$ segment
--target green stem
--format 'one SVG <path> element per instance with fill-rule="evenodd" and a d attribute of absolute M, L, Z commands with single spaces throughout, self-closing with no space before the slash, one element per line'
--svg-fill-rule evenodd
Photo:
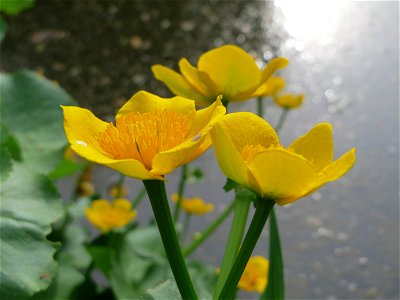
<path fill-rule="evenodd" d="M 178 200 L 175 207 L 174 214 L 174 218 L 175 224 L 179 219 L 179 217 L 181 209 L 183 196 L 186 182 L 187 176 L 187 164 L 182 166 L 181 173 L 180 181 L 178 187 Z"/>
<path fill-rule="evenodd" d="M 271 299 L 284 300 L 284 267 L 280 241 L 279 230 L 275 213 L 273 208 L 270 214 L 269 226 L 270 224 L 269 249 L 269 262 L 270 260 L 268 275 L 268 284 L 266 289 L 262 295 L 260 299 Z"/>
<path fill-rule="evenodd" d="M 184 221 L 184 225 L 181 238 L 182 243 L 184 242 L 187 236 L 188 231 L 190 226 L 191 216 L 190 214 L 186 213 L 185 216 Z M 185 256 L 184 253 L 183 255 Z"/>
<path fill-rule="evenodd" d="M 144 197 L 146 193 L 146 189 L 144 188 L 142 188 L 138 195 L 135 198 L 132 203 L 133 208 L 137 208 L 137 207 L 140 203 L 141 201 Z"/>
<path fill-rule="evenodd" d="M 263 118 L 264 112 L 264 106 L 263 97 L 261 96 L 260 95 L 257 99 L 257 114 L 262 118 Z"/>
<path fill-rule="evenodd" d="M 254 215 L 244 240 L 233 266 L 218 298 L 219 299 L 233 299 L 237 288 L 238 283 L 250 257 L 262 232 L 271 210 L 275 202 L 273 199 L 265 198 L 260 198 Z"/>
<path fill-rule="evenodd" d="M 164 182 L 157 180 L 144 180 L 143 182 L 148 194 L 164 247 L 178 288 L 183 299 L 198 299 L 195 291 L 184 260 L 176 233 L 174 224 L 170 210 Z"/>
<path fill-rule="evenodd" d="M 246 193 L 245 189 L 240 191 L 235 191 L 236 193 L 234 203 L 234 215 L 230 232 L 228 238 L 223 259 L 221 264 L 221 268 L 214 293 L 213 299 L 217 299 L 227 278 L 235 259 L 240 247 L 242 241 L 248 214 L 251 201 L 249 197 L 241 197 L 242 193 Z"/>
<path fill-rule="evenodd" d="M 275 127 L 275 131 L 278 133 L 281 129 L 284 123 L 289 112 L 289 109 L 283 109 L 283 110 L 278 121 L 277 125 Z"/>
<path fill-rule="evenodd" d="M 230 214 L 234 207 L 236 201 L 232 201 L 225 209 L 218 218 L 205 229 L 202 233 L 195 235 L 194 240 L 190 245 L 183 250 L 183 254 L 185 257 L 189 255 L 195 250 L 213 233 L 227 217 Z"/>

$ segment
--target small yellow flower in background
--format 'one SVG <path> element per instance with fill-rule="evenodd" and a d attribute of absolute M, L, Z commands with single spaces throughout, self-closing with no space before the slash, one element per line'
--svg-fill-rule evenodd
<path fill-rule="evenodd" d="M 279 106 L 280 106 L 285 109 L 293 109 L 298 107 L 302 104 L 304 99 L 304 95 L 300 94 L 297 95 L 293 94 L 284 94 L 282 95 L 277 95 L 273 97 L 274 102 Z"/>
<path fill-rule="evenodd" d="M 127 187 L 124 185 L 119 186 L 117 185 L 113 185 L 109 190 L 109 194 L 114 198 L 120 197 L 123 198 L 127 196 L 129 191 Z"/>
<path fill-rule="evenodd" d="M 206 203 L 202 198 L 198 197 L 195 197 L 191 198 L 183 198 L 182 201 L 182 207 L 184 211 L 190 214 L 201 215 L 205 214 L 214 210 L 214 205 L 211 203 Z M 179 194 L 175 193 L 171 197 L 174 202 L 178 202 L 178 195 Z"/>
<path fill-rule="evenodd" d="M 81 156 L 93 162 L 105 165 L 122 173 L 127 176 L 144 180 L 151 179 L 164 180 L 163 175 L 170 173 L 176 168 L 191 161 L 200 155 L 211 146 L 211 140 L 209 132 L 216 121 L 224 115 L 226 111 L 219 98 L 210 106 L 196 112 L 194 101 L 180 97 L 166 99 L 143 91 L 135 94 L 119 111 L 116 117 L 116 125 L 102 121 L 94 116 L 89 110 L 71 106 L 63 106 L 64 114 L 64 128 L 72 149 Z"/>
<path fill-rule="evenodd" d="M 277 93 L 285 88 L 286 83 L 284 79 L 280 77 L 272 76 L 264 83 L 264 91 L 262 95 L 260 96 L 273 96 L 277 94 Z"/>
<path fill-rule="evenodd" d="M 227 177 L 265 197 L 273 198 L 281 206 L 292 202 L 311 193 L 328 182 L 336 180 L 345 174 L 355 164 L 355 148 L 350 150 L 337 160 L 333 162 L 333 149 L 332 126 L 327 123 L 318 124 L 307 133 L 296 140 L 286 149 L 281 146 L 277 135 L 271 126 L 263 119 L 254 114 L 246 112 L 227 114 L 214 127 L 211 133 L 216 156 L 221 169 Z"/>
<path fill-rule="evenodd" d="M 255 292 L 262 293 L 267 285 L 269 262 L 268 260 L 261 256 L 252 256 L 249 260 L 238 284 L 238 288 L 248 292 Z"/>
<path fill-rule="evenodd" d="M 132 209 L 132 205 L 130 201 L 125 199 L 115 199 L 112 204 L 108 201 L 104 199 L 100 199 L 92 202 L 91 207 L 86 208 L 86 215 L 89 221 L 103 232 L 107 232 L 115 228 L 122 227 L 126 225 L 133 220 L 136 216 L 137 212 Z"/>
<path fill-rule="evenodd" d="M 213 49 L 200 56 L 198 63 L 197 68 L 191 65 L 186 58 L 182 58 L 179 62 L 180 74 L 169 68 L 159 65 L 153 65 L 152 70 L 156 78 L 166 84 L 169 89 L 176 95 L 195 99 L 197 105 L 203 106 L 213 102 L 218 95 L 223 95 L 223 102 L 234 101 L 241 101 L 253 98 L 262 95 L 266 93 L 267 86 L 264 85 L 275 71 L 287 66 L 288 62 L 285 58 L 275 58 L 261 71 L 255 61 L 250 55 L 239 47 L 232 45 L 226 45 L 221 47 Z"/>
<path fill-rule="evenodd" d="M 78 185 L 76 190 L 76 194 L 80 196 L 90 196 L 94 194 L 95 190 L 94 186 L 91 181 L 87 181 L 83 180 L 85 181 L 80 181 Z"/>

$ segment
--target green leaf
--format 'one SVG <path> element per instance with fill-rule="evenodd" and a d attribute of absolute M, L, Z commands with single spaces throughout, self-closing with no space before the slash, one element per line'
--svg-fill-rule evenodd
<path fill-rule="evenodd" d="M 26 70 L 10 74 L 1 74 L 0 78 L 2 121 L 17 139 L 21 148 L 23 159 L 27 164 L 39 171 L 47 174 L 57 166 L 62 157 L 64 148 L 67 144 L 63 128 L 63 119 L 60 105 L 73 105 L 74 103 L 69 95 L 63 90 L 48 80 L 39 76 L 32 72 Z"/>
<path fill-rule="evenodd" d="M 12 15 L 16 15 L 20 13 L 22 11 L 32 7 L 34 4 L 34 0 L 1 0 L 0 3 L 0 11 L 2 11 L 7 14 Z"/>
<path fill-rule="evenodd" d="M 41 300 L 45 299 L 48 300 L 52 299 L 56 300 L 61 299 L 71 299 L 71 295 L 78 286 L 84 282 L 85 278 L 81 273 L 74 268 L 64 263 L 60 263 L 58 268 L 58 272 L 49 288 L 44 291 L 38 293 L 33 296 L 30 300 Z"/>
<path fill-rule="evenodd" d="M 239 184 L 232 180 L 228 178 L 227 179 L 227 180 L 223 188 L 226 191 L 224 192 L 228 192 L 232 190 L 238 186 L 239 186 Z"/>
<path fill-rule="evenodd" d="M 49 175 L 50 178 L 54 180 L 73 175 L 74 174 L 80 171 L 82 171 L 85 167 L 84 165 L 67 159 L 63 159 L 59 164 Z"/>
<path fill-rule="evenodd" d="M 268 283 L 266 288 L 260 299 L 271 299 L 277 300 L 284 299 L 284 269 L 283 258 L 281 248 L 278 226 L 274 210 L 272 209 L 269 217 L 270 219 L 270 229 L 269 262 Z"/>
<path fill-rule="evenodd" d="M 13 160 L 19 160 L 20 156 L 19 150 L 14 137 L 9 134 L 8 130 L 3 123 L 0 123 L 0 182 L 3 182 L 7 178 L 10 173 L 12 169 Z"/>
<path fill-rule="evenodd" d="M 11 173 L 2 184 L 0 193 L 1 201 L 0 215 L 1 245 L 1 275 L 2 283 L 0 289 L 1 298 L 8 299 L 24 299 L 48 287 L 56 272 L 56 263 L 53 257 L 55 253 L 54 245 L 45 238 L 51 231 L 51 225 L 63 215 L 63 209 L 60 197 L 55 187 L 49 179 L 19 163 L 14 163 Z"/>
<path fill-rule="evenodd" d="M 182 299 L 176 284 L 173 280 L 168 280 L 153 288 L 148 289 L 140 298 L 142 300 L 150 300 L 169 299 Z"/>
<path fill-rule="evenodd" d="M 7 29 L 7 24 L 5 20 L 0 15 L 0 43 L 2 42 L 6 34 L 8 27 Z"/>

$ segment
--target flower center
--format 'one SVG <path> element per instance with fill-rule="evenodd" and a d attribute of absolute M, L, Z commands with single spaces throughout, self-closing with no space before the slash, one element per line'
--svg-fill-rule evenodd
<path fill-rule="evenodd" d="M 244 159 L 245 163 L 250 163 L 254 156 L 260 152 L 264 151 L 268 148 L 265 148 L 264 146 L 257 144 L 259 145 L 245 145 L 243 149 L 241 154 L 243 159 Z"/>
<path fill-rule="evenodd" d="M 101 135 L 99 142 L 100 146 L 107 156 L 113 159 L 135 159 L 143 163 L 149 171 L 152 167 L 152 159 L 157 154 L 172 148 L 180 144 L 187 138 L 190 128 L 189 119 L 185 116 L 174 111 L 160 112 L 137 113 L 135 112 L 119 117 L 116 122 L 116 127 L 111 122 L 107 128 Z"/>

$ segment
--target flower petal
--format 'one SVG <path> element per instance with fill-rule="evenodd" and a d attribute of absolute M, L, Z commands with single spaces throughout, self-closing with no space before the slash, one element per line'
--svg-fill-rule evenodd
<path fill-rule="evenodd" d="M 163 98 L 145 91 L 139 91 L 130 98 L 123 106 L 118 112 L 116 118 L 118 118 L 129 113 L 134 112 L 144 113 L 149 112 L 175 111 L 180 113 L 184 115 L 192 116 L 195 112 L 195 104 L 194 100 L 187 99 L 179 96 L 171 98 Z"/>
<path fill-rule="evenodd" d="M 320 182 L 324 182 L 321 184 L 332 181 L 336 180 L 341 177 L 352 168 L 355 162 L 355 154 L 356 150 L 357 149 L 353 148 L 338 159 L 323 169 L 321 173 L 322 177 L 320 178 Z"/>
<path fill-rule="evenodd" d="M 300 194 L 309 188 L 318 177 L 317 173 L 309 161 L 308 161 L 301 156 L 282 148 L 275 148 L 256 154 L 249 164 L 249 168 L 252 173 L 260 185 L 262 196 L 269 196 L 275 199 L 284 198 Z"/>
<path fill-rule="evenodd" d="M 187 60 L 188 59 L 182 58 L 179 63 L 180 70 L 182 74 L 189 84 L 199 93 L 203 95 L 208 98 L 210 98 L 210 95 L 216 95 L 217 91 L 215 85 L 212 81 L 207 73 L 200 71 L 196 68 L 191 65 Z"/>
<path fill-rule="evenodd" d="M 186 80 L 182 75 L 169 68 L 165 67 L 161 65 L 152 65 L 152 71 L 156 79 L 157 79 L 167 85 L 167 86 L 173 94 L 195 100 L 198 105 L 207 105 L 208 101 L 208 98 L 199 93 L 195 90 L 193 88 Z"/>
<path fill-rule="evenodd" d="M 158 179 L 163 180 L 163 177 L 150 175 L 142 163 L 134 159 L 116 160 L 110 158 L 102 151 L 98 141 L 99 141 L 101 133 L 107 128 L 108 124 L 95 117 L 89 110 L 77 107 L 73 107 L 63 106 L 64 114 L 64 127 L 67 137 L 72 149 L 78 154 L 89 161 L 105 165 L 122 173 L 130 177 L 141 179 Z"/>
<path fill-rule="evenodd" d="M 119 209 L 128 211 L 132 209 L 132 204 L 129 200 L 121 198 L 120 198 L 113 200 L 113 207 Z"/>
<path fill-rule="evenodd" d="M 258 185 L 256 184 L 252 187 L 249 186 L 248 177 L 248 171 L 243 159 L 240 153 L 232 141 L 228 133 L 222 125 L 221 122 L 217 122 L 211 131 L 212 142 L 214 147 L 214 151 L 219 165 L 223 173 L 229 178 L 242 185 L 253 189 L 257 189 Z"/>
<path fill-rule="evenodd" d="M 191 161 L 208 149 L 212 145 L 209 136 L 209 132 L 216 122 L 225 114 L 226 110 L 222 104 L 219 96 L 216 101 L 211 105 L 209 107 L 196 112 L 192 125 L 188 140 L 181 144 L 173 148 L 158 154 L 153 158 L 151 174 L 167 174 L 173 171 L 177 167 L 185 164 Z"/>
<path fill-rule="evenodd" d="M 261 80 L 262 82 L 266 82 L 272 75 L 274 73 L 278 70 L 286 67 L 288 64 L 289 63 L 287 59 L 286 58 L 278 57 L 269 62 L 262 72 L 262 76 Z"/>
<path fill-rule="evenodd" d="M 280 199 L 276 202 L 280 205 L 284 205 L 292 202 L 297 199 L 304 197 L 312 193 L 328 182 L 333 181 L 339 178 L 345 174 L 345 173 L 351 169 L 355 162 L 355 149 L 353 148 L 348 152 L 334 162 L 329 165 L 324 169 L 320 172 L 319 177 L 313 185 L 309 187 L 309 189 L 304 191 L 300 194 L 284 199 Z"/>
<path fill-rule="evenodd" d="M 198 63 L 198 69 L 207 73 L 218 89 L 217 92 L 224 95 L 228 101 L 233 101 L 237 95 L 246 91 L 255 89 L 261 81 L 261 72 L 254 60 L 251 56 L 239 47 L 231 45 L 227 45 L 209 51 L 201 56 Z"/>
<path fill-rule="evenodd" d="M 332 128 L 331 124 L 327 123 L 320 123 L 313 127 L 307 134 L 300 137 L 293 142 L 288 148 L 292 148 L 296 153 L 301 155 L 312 162 L 317 171 L 321 170 L 333 161 L 333 147 L 334 149 L 332 134 Z"/>
<path fill-rule="evenodd" d="M 276 94 L 276 93 L 284 88 L 286 84 L 284 79 L 280 77 L 271 76 L 270 78 L 248 97 L 250 98 L 254 98 L 260 96 L 270 96 Z"/>
<path fill-rule="evenodd" d="M 279 139 L 276 133 L 270 124 L 263 119 L 253 113 L 247 112 L 239 112 L 225 115 L 221 120 L 220 123 L 229 136 L 240 155 L 245 145 L 260 145 L 266 148 L 268 148 L 273 145 L 279 145 Z"/>

